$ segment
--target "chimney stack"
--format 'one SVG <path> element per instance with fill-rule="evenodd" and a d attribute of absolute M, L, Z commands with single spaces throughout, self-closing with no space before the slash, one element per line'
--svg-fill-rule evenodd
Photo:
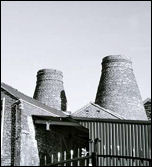
<path fill-rule="evenodd" d="M 102 65 L 102 72 L 97 92 L 96 96 L 95 103 L 105 108 L 113 111 L 123 116 L 127 119 L 134 120 L 147 120 L 147 117 L 144 108 L 142 100 L 136 80 L 133 71 L 132 67 L 132 63 L 130 59 L 120 55 L 114 55 L 116 56 L 111 55 L 113 56 L 108 56 L 103 58 Z"/>
<path fill-rule="evenodd" d="M 60 71 L 53 69 L 41 69 L 43 70 L 39 70 L 37 74 L 37 82 L 35 92 L 33 98 L 41 102 L 46 105 L 56 109 L 59 110 L 66 111 L 67 106 L 67 102 L 65 93 L 63 85 L 63 73 Z"/>

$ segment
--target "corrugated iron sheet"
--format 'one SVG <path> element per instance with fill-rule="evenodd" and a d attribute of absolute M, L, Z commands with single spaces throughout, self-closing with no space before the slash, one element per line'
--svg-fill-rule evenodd
<path fill-rule="evenodd" d="M 146 158 L 151 158 L 151 123 L 148 121 L 139 121 L 107 120 L 100 120 L 90 119 L 86 120 L 80 119 L 77 118 L 81 125 L 89 129 L 89 139 L 95 140 L 93 139 L 98 138 L 101 140 L 98 144 L 98 150 L 97 150 L 99 155 L 117 155 L 128 156 Z M 137 160 L 122 159 L 114 158 L 99 158 L 99 166 L 148 166 L 149 162 Z M 95 150 L 94 149 L 94 143 L 90 143 L 89 146 L 90 153 Z"/>

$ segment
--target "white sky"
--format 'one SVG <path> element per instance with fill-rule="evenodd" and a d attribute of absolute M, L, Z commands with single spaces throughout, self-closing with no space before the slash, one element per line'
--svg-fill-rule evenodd
<path fill-rule="evenodd" d="M 151 29 L 150 14 L 151 6 L 151 2 L 137 1 L 120 1 L 108 2 L 104 1 L 70 2 L 65 1 L 61 2 L 41 1 L 1 1 L 2 16 L 1 45 L 2 49 L 1 54 L 1 78 L 3 82 L 10 85 L 24 93 L 32 97 L 33 95 L 36 83 L 36 74 L 39 69 L 46 68 L 54 68 L 62 71 L 64 75 L 64 86 L 68 101 L 68 110 L 74 111 L 85 105 L 90 101 L 94 101 L 101 73 L 101 64 L 102 58 L 108 55 L 121 54 L 131 57 L 133 64 L 134 71 L 137 81 L 143 100 L 151 96 L 151 47 L 150 49 L 151 41 L 150 35 Z"/>

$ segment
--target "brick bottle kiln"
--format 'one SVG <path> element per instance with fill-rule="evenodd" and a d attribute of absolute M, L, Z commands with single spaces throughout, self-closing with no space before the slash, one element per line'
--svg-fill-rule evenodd
<path fill-rule="evenodd" d="M 37 82 L 35 91 L 34 96 L 33 98 L 37 100 L 50 107 L 54 108 L 58 110 L 66 111 L 66 104 L 67 102 L 65 93 L 63 85 L 63 73 L 60 71 L 53 69 L 41 69 L 43 70 L 39 70 L 37 74 Z"/>
<path fill-rule="evenodd" d="M 100 80 L 96 97 L 95 103 L 102 107 L 110 110 L 115 112 L 129 120 L 147 120 L 147 117 L 145 111 L 140 93 L 133 71 L 132 67 L 132 63 L 130 59 L 124 56 L 118 55 L 110 56 L 108 56 L 103 58 L 102 65 L 102 74 Z"/>

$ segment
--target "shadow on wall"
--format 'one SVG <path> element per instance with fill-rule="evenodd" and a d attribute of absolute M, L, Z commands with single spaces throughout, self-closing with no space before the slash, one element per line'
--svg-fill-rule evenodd
<path fill-rule="evenodd" d="M 67 102 L 66 95 L 64 90 L 62 90 L 60 94 L 61 102 L 61 109 L 62 111 L 66 111 L 67 109 Z"/>

